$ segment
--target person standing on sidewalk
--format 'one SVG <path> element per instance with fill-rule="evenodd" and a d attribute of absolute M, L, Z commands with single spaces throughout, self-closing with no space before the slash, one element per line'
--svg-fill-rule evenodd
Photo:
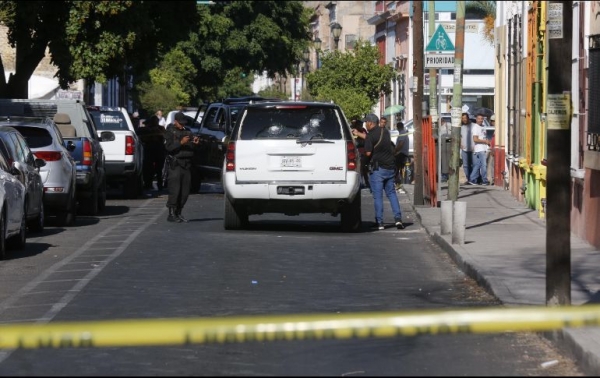
<path fill-rule="evenodd" d="M 394 184 L 395 174 L 395 162 L 391 139 L 389 132 L 386 128 L 379 127 L 379 118 L 374 114 L 368 114 L 364 119 L 365 124 L 368 131 L 365 140 L 365 153 L 370 159 L 371 172 L 370 175 L 370 183 L 374 201 L 376 227 L 380 230 L 386 229 L 383 222 L 383 193 L 385 193 L 390 203 L 394 216 L 395 224 L 398 229 L 404 229 L 401 211 Z"/>
<path fill-rule="evenodd" d="M 396 167 L 395 182 L 395 186 L 398 191 L 403 190 L 403 180 L 405 167 L 409 157 L 409 139 L 408 132 L 405 130 L 403 122 L 400 121 L 396 123 L 396 129 L 398 130 L 399 134 L 395 143 L 394 152 Z"/>
<path fill-rule="evenodd" d="M 468 113 L 462 113 L 461 120 L 461 155 L 462 163 L 465 175 L 466 182 L 463 184 L 465 185 L 469 184 L 472 171 L 473 161 L 473 149 L 474 145 L 473 141 L 472 126 Z"/>
<path fill-rule="evenodd" d="M 477 185 L 480 181 L 482 185 L 490 185 L 487 176 L 487 153 L 490 143 L 490 141 L 485 138 L 485 132 L 482 126 L 484 117 L 484 114 L 476 114 L 476 123 L 472 126 L 473 144 L 474 142 L 473 153 L 473 169 L 469 178 L 469 185 Z"/>
<path fill-rule="evenodd" d="M 168 190 L 169 194 L 166 206 L 170 209 L 167 221 L 180 223 L 189 221 L 181 215 L 182 210 L 189 196 L 191 181 L 191 173 L 192 159 L 194 155 L 194 149 L 200 142 L 198 136 L 193 136 L 192 132 L 184 127 L 187 122 L 186 116 L 181 112 L 175 114 L 173 124 L 168 127 L 165 133 L 165 148 L 167 152 L 172 158 L 169 163 L 168 180 Z"/>

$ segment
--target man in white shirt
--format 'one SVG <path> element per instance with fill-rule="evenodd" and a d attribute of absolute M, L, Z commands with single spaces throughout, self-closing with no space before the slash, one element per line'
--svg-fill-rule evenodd
<path fill-rule="evenodd" d="M 165 118 L 164 119 L 162 110 L 159 109 L 155 114 L 158 117 L 159 121 L 159 125 L 163 127 L 164 129 L 167 126 Z"/>
<path fill-rule="evenodd" d="M 482 185 L 489 185 L 489 182 L 487 178 L 487 152 L 491 142 L 486 139 L 485 132 L 482 126 L 484 115 L 482 114 L 476 114 L 476 123 L 472 125 L 473 149 L 473 169 L 469 178 L 469 185 L 477 185 L 480 180 Z"/>
<path fill-rule="evenodd" d="M 464 184 L 469 184 L 470 178 L 472 172 L 473 160 L 473 144 L 472 124 L 469 117 L 469 113 L 462 113 L 461 118 L 461 155 L 462 163 L 466 179 L 467 180 Z"/>

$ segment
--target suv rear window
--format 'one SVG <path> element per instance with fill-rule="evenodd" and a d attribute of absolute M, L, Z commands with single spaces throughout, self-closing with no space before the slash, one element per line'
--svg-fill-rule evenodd
<path fill-rule="evenodd" d="M 92 115 L 94 122 L 98 130 L 107 131 L 112 131 L 129 130 L 127 122 L 122 112 L 118 111 L 106 111 L 90 110 L 90 114 Z"/>
<path fill-rule="evenodd" d="M 22 134 L 27 143 L 30 148 L 37 148 L 49 146 L 53 143 L 52 137 L 49 132 L 45 129 L 36 127 L 26 127 L 12 126 L 16 129 Z"/>
<path fill-rule="evenodd" d="M 240 124 L 241 133 L 239 138 L 242 140 L 263 139 L 295 139 L 301 137 L 314 137 L 328 139 L 342 139 L 342 127 L 334 109 L 330 108 L 321 108 L 302 106 L 284 105 L 286 106 L 254 107 L 249 107 Z"/>

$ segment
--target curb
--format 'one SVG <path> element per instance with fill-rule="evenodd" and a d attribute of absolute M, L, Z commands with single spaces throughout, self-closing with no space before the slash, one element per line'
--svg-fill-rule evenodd
<path fill-rule="evenodd" d="M 600 376 L 600 354 L 592 351 L 600 351 L 600 328 L 576 329 L 570 329 L 566 329 L 550 332 L 536 332 L 540 335 L 551 341 L 556 348 L 575 361 L 584 374 L 594 376 Z M 495 297 L 504 305 L 505 301 L 504 302 L 496 292 L 502 290 L 503 284 L 491 281 L 482 274 L 478 268 L 464 258 L 446 238 L 430 227 L 423 224 L 423 220 L 417 206 L 413 205 L 412 194 L 407 191 L 406 194 L 409 199 L 409 203 L 415 215 L 432 240 L 444 250 L 461 270 L 469 277 L 473 279 L 487 292 Z M 507 289 L 508 294 L 504 294 L 510 296 L 510 291 Z"/>

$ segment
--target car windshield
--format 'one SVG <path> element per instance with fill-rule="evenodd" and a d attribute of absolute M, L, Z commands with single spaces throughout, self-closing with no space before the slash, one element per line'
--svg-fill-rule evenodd
<path fill-rule="evenodd" d="M 12 126 L 16 129 L 22 134 L 27 143 L 30 148 L 37 148 L 49 146 L 53 143 L 52 137 L 49 132 L 45 129 L 37 127 Z"/>
<path fill-rule="evenodd" d="M 122 112 L 118 111 L 108 111 L 90 110 L 90 114 L 91 114 L 98 130 L 106 131 L 110 131 L 129 130 L 127 122 Z"/>
<path fill-rule="evenodd" d="M 309 107 L 305 106 L 276 106 L 274 107 L 267 107 L 249 108 L 240 126 L 241 130 L 240 139 L 244 140 L 261 139 L 283 139 L 310 138 L 341 139 L 342 135 L 341 126 L 335 113 L 334 109 Z"/>

